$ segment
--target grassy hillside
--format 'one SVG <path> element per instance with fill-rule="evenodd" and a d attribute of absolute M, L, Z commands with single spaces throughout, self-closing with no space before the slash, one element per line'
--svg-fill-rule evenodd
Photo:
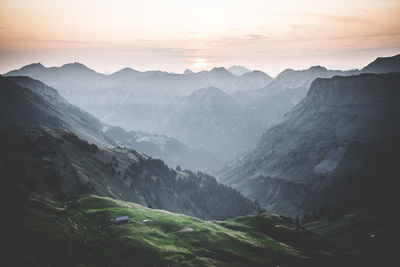
<path fill-rule="evenodd" d="M 16 200 L 13 207 L 5 210 L 8 220 L 2 220 L 2 230 L 7 229 L 1 241 L 7 243 L 5 254 L 19 266 L 191 266 L 330 266 L 335 262 L 330 252 L 318 251 L 312 246 L 323 241 L 310 233 L 302 232 L 294 226 L 278 216 L 265 213 L 237 218 L 226 221 L 203 221 L 192 217 L 149 208 L 136 204 L 93 195 L 87 195 L 75 201 L 67 202 L 55 201 L 44 195 L 34 195 L 28 198 Z M 130 216 L 129 223 L 118 225 L 114 224 L 114 218 L 120 216 Z M 295 240 L 297 245 L 288 245 Z"/>
<path fill-rule="evenodd" d="M 177 213 L 181 213 L 203 219 L 217 219 L 221 220 L 258 212 L 259 206 L 231 188 L 218 183 L 215 178 L 199 172 L 183 171 L 174 170 L 165 165 L 161 160 L 153 159 L 129 149 L 116 148 L 110 149 L 102 149 L 79 138 L 70 132 L 43 127 L 12 127 L 8 128 L 0 128 L 0 184 L 6 182 L 25 189 L 25 193 L 50 193 L 56 198 L 75 198 L 87 193 L 138 203 L 144 205 Z"/>
<path fill-rule="evenodd" d="M 353 266 L 382 266 L 397 261 L 396 255 L 398 238 L 400 234 L 398 227 L 399 221 L 398 217 L 393 211 L 382 209 L 370 208 L 346 214 L 338 218 L 330 220 L 318 220 L 309 222 L 303 226 L 308 230 L 314 232 L 340 249 L 346 252 L 342 254 L 342 260 Z"/>

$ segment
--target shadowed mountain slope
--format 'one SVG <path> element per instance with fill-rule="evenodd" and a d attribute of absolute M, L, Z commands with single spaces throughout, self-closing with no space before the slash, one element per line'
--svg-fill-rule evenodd
<path fill-rule="evenodd" d="M 281 214 L 294 216 L 315 210 L 320 206 L 326 206 L 357 199 L 382 195 L 386 191 L 390 196 L 394 179 L 400 174 L 395 166 L 396 152 L 399 148 L 400 124 L 400 110 L 397 101 L 400 95 L 398 84 L 400 83 L 400 73 L 375 75 L 367 74 L 345 77 L 336 76 L 330 79 L 318 79 L 313 82 L 306 98 L 284 117 L 282 121 L 264 133 L 256 149 L 251 153 L 228 166 L 220 176 L 220 181 L 234 187 L 250 198 L 257 201 L 268 210 Z"/>

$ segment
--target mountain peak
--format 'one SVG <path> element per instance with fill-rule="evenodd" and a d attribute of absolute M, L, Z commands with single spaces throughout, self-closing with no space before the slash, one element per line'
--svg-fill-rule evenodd
<path fill-rule="evenodd" d="M 311 71 L 316 71 L 323 72 L 328 70 L 326 68 L 319 65 L 315 65 L 317 66 L 312 66 L 308 69 Z"/>
<path fill-rule="evenodd" d="M 262 71 L 256 70 L 252 71 L 248 73 L 246 73 L 243 75 L 254 77 L 264 77 L 270 79 L 272 79 L 272 77 L 266 73 Z"/>
<path fill-rule="evenodd" d="M 22 67 L 22 68 L 15 70 L 13 70 L 5 74 L 7 76 L 13 76 L 17 75 L 22 76 L 20 75 L 26 76 L 30 74 L 35 73 L 44 69 L 46 68 L 39 62 L 36 63 L 33 63 Z"/>
<path fill-rule="evenodd" d="M 44 66 L 39 62 L 35 63 L 33 63 L 25 66 L 25 67 L 40 68 L 44 68 Z"/>
<path fill-rule="evenodd" d="M 39 62 L 35 63 L 33 63 L 25 66 L 20 69 L 21 70 L 35 70 L 44 69 L 45 67 Z"/>
<path fill-rule="evenodd" d="M 228 68 L 229 73 L 230 71 L 233 75 L 240 76 L 244 74 L 249 73 L 252 71 L 243 66 L 235 65 Z"/>
<path fill-rule="evenodd" d="M 282 76 L 293 73 L 296 71 L 290 68 L 288 68 L 279 73 L 277 77 Z"/>
<path fill-rule="evenodd" d="M 67 63 L 61 66 L 61 68 L 70 68 L 79 69 L 77 68 L 82 69 L 90 69 L 85 65 L 84 64 L 77 62 L 73 62 L 75 63 Z"/>
<path fill-rule="evenodd" d="M 126 67 L 122 69 L 111 74 L 111 75 L 122 74 L 126 74 L 135 73 L 135 74 L 140 72 L 140 71 L 133 69 L 129 67 Z"/>
<path fill-rule="evenodd" d="M 193 74 L 194 72 L 189 69 L 186 69 L 183 73 L 184 75 Z"/>
<path fill-rule="evenodd" d="M 226 69 L 227 68 L 222 67 L 215 67 L 209 72 L 212 73 L 227 74 L 233 74 Z"/>

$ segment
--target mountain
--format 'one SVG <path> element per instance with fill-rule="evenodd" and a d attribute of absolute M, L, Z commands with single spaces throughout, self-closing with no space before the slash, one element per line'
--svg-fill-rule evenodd
<path fill-rule="evenodd" d="M 280 84 L 284 88 L 296 88 L 305 86 L 309 86 L 314 79 L 319 78 L 328 78 L 332 77 L 336 75 L 343 75 L 341 76 L 357 74 L 359 72 L 358 70 L 350 71 L 333 70 L 329 70 L 324 67 L 320 66 L 313 66 L 308 69 L 296 71 L 291 69 L 287 69 L 278 74 L 274 81 Z"/>
<path fill-rule="evenodd" d="M 182 73 L 185 75 L 193 74 L 194 72 L 189 69 L 187 69 Z"/>
<path fill-rule="evenodd" d="M 28 191 L 43 194 L 49 194 L 58 199 L 68 198 L 73 199 L 86 193 L 90 193 L 122 200 L 129 201 L 156 208 L 189 215 L 204 219 L 224 219 L 253 213 L 258 210 L 258 206 L 231 188 L 219 184 L 213 177 L 199 172 L 195 174 L 190 171 L 178 171 L 171 169 L 160 160 L 150 158 L 130 149 L 117 148 L 109 149 L 102 149 L 79 138 L 75 135 L 65 130 L 43 127 L 9 127 L 0 129 L 0 142 L 1 182 L 6 185 L 10 184 Z"/>
<path fill-rule="evenodd" d="M 265 98 L 267 98 L 273 94 L 277 94 L 282 93 L 286 90 L 290 89 L 302 92 L 300 93 L 297 101 L 301 100 L 305 95 L 311 83 L 317 78 L 330 78 L 337 75 L 345 76 L 357 74 L 360 72 L 357 70 L 349 71 L 333 70 L 329 70 L 324 67 L 318 66 L 313 66 L 308 69 L 302 70 L 297 70 L 287 69 L 278 74 L 278 76 L 270 83 L 266 87 L 251 91 L 238 91 L 232 95 L 242 103 L 250 105 L 257 103 L 265 102 Z"/>
<path fill-rule="evenodd" d="M 102 148 L 80 138 L 71 131 L 80 132 L 103 125 L 92 126 L 90 120 L 97 121 L 93 117 L 68 103 L 53 89 L 38 81 L 25 77 L 0 78 L 1 107 L 0 148 L 0 203 L 3 214 L 0 224 L 3 252 L 7 255 L 3 259 L 19 266 L 40 265 L 69 266 L 79 264 L 83 266 L 100 265 L 163 265 L 167 264 L 205 266 L 210 263 L 243 266 L 260 266 L 282 264 L 289 266 L 316 266 L 333 261 L 329 258 L 335 253 L 328 244 L 310 232 L 301 230 L 288 219 L 264 213 L 223 221 L 203 221 L 196 218 L 220 220 L 258 212 L 260 207 L 233 189 L 218 183 L 214 178 L 203 173 L 170 169 L 160 160 L 150 158 L 130 149 L 120 148 Z M 129 216 L 128 223 L 117 225 L 115 217 Z M 321 245 L 329 257 L 320 259 Z M 197 217 L 190 217 L 156 209 L 162 209 Z M 8 126 L 16 124 L 24 126 Z"/>
<path fill-rule="evenodd" d="M 320 66 L 314 66 L 304 70 L 297 70 L 287 69 L 282 72 L 266 86 L 257 90 L 247 91 L 238 91 L 233 93 L 232 97 L 243 106 L 257 114 L 261 119 L 258 123 L 264 126 L 264 131 L 282 119 L 284 115 L 288 112 L 305 97 L 311 83 L 317 78 L 329 78 L 337 75 L 341 75 L 345 76 L 350 75 L 357 74 L 359 71 L 351 71 L 329 70 Z M 243 75 L 243 77 L 251 73 Z M 262 137 L 260 133 L 258 137 Z"/>
<path fill-rule="evenodd" d="M 232 73 L 233 75 L 237 76 L 241 76 L 247 73 L 251 72 L 252 71 L 246 68 L 246 67 L 235 65 L 236 66 L 232 66 L 228 68 L 228 71 Z"/>
<path fill-rule="evenodd" d="M 239 103 L 251 109 L 255 112 L 262 115 L 263 118 L 262 123 L 266 129 L 270 127 L 281 120 L 285 114 L 289 111 L 305 97 L 310 86 L 313 81 L 318 78 L 331 78 L 337 75 L 344 76 L 356 75 L 362 73 L 370 72 L 374 73 L 398 72 L 400 69 L 399 63 L 400 55 L 386 58 L 379 58 L 361 70 L 350 70 L 346 71 L 336 70 L 330 70 L 320 66 L 313 66 L 308 69 L 302 70 L 297 70 L 287 69 L 281 72 L 276 78 L 271 81 L 264 87 L 260 87 L 260 89 L 244 91 L 235 91 L 232 95 Z M 251 74 L 249 73 L 241 77 Z"/>
<path fill-rule="evenodd" d="M 11 76 L 3 79 L 14 83 L 14 87 L 18 85 L 27 89 L 19 89 L 26 93 L 28 89 L 39 97 L 38 102 L 34 106 L 41 110 L 46 107 L 48 113 L 42 112 L 36 113 L 31 110 L 25 112 L 30 115 L 39 114 L 42 118 L 36 120 L 21 113 L 19 109 L 15 109 L 16 103 L 10 103 L 6 95 L 1 99 L 4 101 L 3 112 L 4 119 L 0 121 L 0 125 L 29 125 L 36 126 L 45 125 L 50 127 L 66 129 L 76 134 L 80 137 L 88 141 L 96 144 L 102 147 L 111 147 L 117 145 L 121 145 L 138 151 L 146 154 L 154 158 L 159 158 L 165 161 L 169 165 L 174 167 L 178 165 L 184 168 L 197 171 L 204 171 L 209 172 L 216 169 L 221 166 L 217 158 L 206 151 L 199 149 L 192 149 L 179 142 L 172 138 L 148 134 L 143 132 L 129 133 L 121 128 L 104 124 L 92 115 L 77 107 L 68 103 L 65 99 L 60 96 L 56 90 L 46 85 L 41 82 L 27 77 Z M 1 86 L 5 88 L 4 92 L 14 93 L 17 91 L 13 89 L 8 85 Z M 17 105 L 22 106 L 27 109 L 31 105 L 26 103 Z M 57 115 L 60 121 L 53 121 Z M 44 123 L 48 121 L 53 123 Z"/>
<path fill-rule="evenodd" d="M 167 113 L 183 99 L 198 89 L 211 86 L 219 88 L 228 93 L 240 90 L 253 90 L 263 87 L 270 82 L 269 76 L 258 73 L 252 80 L 252 76 L 240 77 L 234 75 L 224 68 L 215 68 L 211 70 L 190 74 L 176 74 L 158 71 L 139 72 L 130 68 L 126 68 L 109 75 L 100 74 L 79 63 L 65 64 L 60 67 L 52 67 L 48 68 L 37 64 L 26 66 L 18 70 L 8 72 L 5 76 L 29 76 L 59 90 L 60 94 L 70 102 L 86 110 L 106 123 L 112 125 L 117 125 L 128 130 L 138 130 L 148 132 L 152 132 L 165 117 Z"/>
<path fill-rule="evenodd" d="M 400 68 L 400 54 L 395 56 L 389 57 L 380 57 L 375 60 L 362 69 L 363 74 L 364 73 L 383 73 L 398 72 Z"/>
<path fill-rule="evenodd" d="M 55 89 L 51 88 L 39 81 L 26 77 L 11 77 L 7 78 L 0 76 L 0 92 L 1 96 L 0 101 L 0 126 L 12 125 L 35 126 L 45 126 L 63 129 L 73 132 L 83 139 L 103 147 L 111 147 L 115 144 L 113 140 L 101 132 L 102 123 L 92 116 L 77 107 L 70 104 L 63 98 L 58 93 Z"/>
<path fill-rule="evenodd" d="M 158 135 L 132 131 L 128 132 L 124 131 L 121 127 L 105 126 L 104 131 L 105 134 L 115 140 L 118 145 L 135 149 L 137 151 L 152 157 L 161 159 L 169 166 L 179 166 L 182 168 L 196 171 L 211 172 L 219 168 L 223 165 L 217 157 L 203 149 L 193 149 L 187 146 L 173 138 L 162 135 Z"/>
<path fill-rule="evenodd" d="M 298 71 L 286 70 L 279 74 L 277 78 L 273 79 L 265 73 L 258 71 L 249 72 L 239 77 L 242 81 L 250 80 L 254 83 L 260 78 L 260 87 L 264 84 L 269 84 L 261 89 L 246 91 L 236 91 L 231 96 L 213 93 L 213 90 L 200 89 L 180 102 L 168 115 L 168 116 L 155 131 L 171 136 L 192 147 L 203 148 L 218 156 L 224 162 L 228 162 L 252 150 L 264 131 L 277 122 L 298 103 L 304 98 L 312 81 L 319 77 L 331 77 L 338 74 L 350 75 L 358 71 L 346 71 L 328 70 L 320 66 L 315 66 L 305 70 Z M 227 76 L 227 71 L 222 68 L 214 68 L 214 72 L 220 72 Z"/>
<path fill-rule="evenodd" d="M 175 138 L 181 142 L 195 148 L 203 148 L 209 151 L 225 162 L 229 161 L 248 151 L 249 147 L 253 147 L 255 141 L 265 128 L 258 124 L 255 118 L 257 115 L 238 104 L 236 100 L 218 88 L 212 87 L 197 90 L 177 105 L 163 122 L 157 130 Z"/>
<path fill-rule="evenodd" d="M 400 73 L 375 75 L 366 74 L 344 77 L 338 76 L 328 79 L 316 79 L 312 84 L 305 98 L 278 123 L 265 132 L 254 151 L 231 164 L 220 174 L 220 181 L 234 187 L 250 198 L 259 202 L 261 206 L 272 212 L 293 216 L 311 212 L 322 206 L 328 206 L 349 201 L 372 198 L 376 200 L 383 195 L 394 196 L 391 187 L 399 173 L 396 167 L 396 152 L 399 148 L 398 137 L 400 133 L 400 110 L 396 100 L 399 96 L 398 85 L 400 81 Z"/>
<path fill-rule="evenodd" d="M 143 73 L 143 72 L 138 71 L 128 67 L 123 69 L 122 69 L 107 76 L 108 79 L 117 80 L 117 81 L 120 80 L 120 81 L 127 80 L 138 77 L 144 74 Z"/>

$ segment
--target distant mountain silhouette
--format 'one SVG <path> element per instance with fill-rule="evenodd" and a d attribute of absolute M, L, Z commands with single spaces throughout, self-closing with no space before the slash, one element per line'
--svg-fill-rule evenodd
<path fill-rule="evenodd" d="M 90 112 L 107 124 L 117 125 L 129 130 L 139 130 L 147 132 L 152 132 L 164 118 L 166 114 L 184 98 L 198 89 L 212 86 L 219 88 L 225 92 L 229 93 L 240 90 L 253 90 L 263 87 L 269 83 L 272 78 L 263 72 L 254 73 L 248 76 L 236 76 L 224 68 L 215 68 L 209 71 L 205 71 L 189 74 L 175 74 L 158 71 L 151 71 L 141 72 L 130 68 L 126 68 L 109 75 L 100 74 L 78 63 L 73 63 L 57 67 L 46 68 L 42 66 L 27 66 L 15 71 L 8 72 L 5 76 L 28 76 L 41 81 L 55 88 L 70 102 Z M 29 70 L 33 67 L 35 71 Z"/>
<path fill-rule="evenodd" d="M 242 106 L 233 98 L 219 89 L 214 87 L 210 87 L 197 90 L 183 100 L 173 109 L 162 123 L 157 131 L 165 133 L 170 136 L 174 136 L 177 140 L 196 148 L 204 148 L 211 152 L 225 162 L 234 159 L 254 147 L 256 141 L 261 133 L 264 129 L 262 125 L 258 124 L 259 120 L 256 113 Z"/>
<path fill-rule="evenodd" d="M 235 65 L 236 66 L 232 66 L 228 68 L 228 72 L 229 71 L 233 74 L 237 76 L 240 76 L 247 73 L 251 72 L 252 71 L 243 66 L 239 66 Z"/>

